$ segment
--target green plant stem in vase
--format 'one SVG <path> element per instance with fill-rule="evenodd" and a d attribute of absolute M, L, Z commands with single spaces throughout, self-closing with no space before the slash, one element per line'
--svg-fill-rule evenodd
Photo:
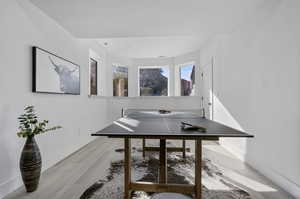
<path fill-rule="evenodd" d="M 20 137 L 27 138 L 26 142 L 22 151 L 20 162 L 20 168 L 23 181 L 27 192 L 32 192 L 36 190 L 38 186 L 41 172 L 42 163 L 40 151 L 34 137 L 36 135 L 55 130 L 61 128 L 60 126 L 50 127 L 52 128 L 47 128 L 48 121 L 46 120 L 39 122 L 33 106 L 28 106 L 24 108 L 25 113 L 18 117 L 19 123 L 19 129 L 20 131 L 16 134 Z"/>

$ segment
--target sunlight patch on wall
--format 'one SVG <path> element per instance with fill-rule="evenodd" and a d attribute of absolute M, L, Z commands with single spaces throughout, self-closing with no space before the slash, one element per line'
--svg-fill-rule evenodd
<path fill-rule="evenodd" d="M 236 120 L 225 106 L 219 99 L 215 94 L 213 94 L 214 104 L 214 120 L 221 123 L 231 127 L 239 130 L 244 131 L 244 130 L 237 120 Z M 245 162 L 245 158 L 247 150 L 247 138 L 221 138 L 220 140 L 220 144 L 241 160 Z"/>

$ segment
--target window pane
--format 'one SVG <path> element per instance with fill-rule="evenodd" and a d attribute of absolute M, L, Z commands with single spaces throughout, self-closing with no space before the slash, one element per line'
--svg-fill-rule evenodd
<path fill-rule="evenodd" d="M 139 72 L 140 82 L 140 96 L 168 96 L 168 87 L 169 69 L 164 67 L 160 68 L 141 68 Z"/>
<path fill-rule="evenodd" d="M 113 66 L 113 96 L 128 96 L 128 69 L 127 67 L 117 66 Z"/>
<path fill-rule="evenodd" d="M 90 94 L 93 95 L 97 95 L 97 61 L 93 60 L 95 59 L 90 59 Z"/>
<path fill-rule="evenodd" d="M 195 66 L 193 65 L 188 65 L 180 67 L 180 72 L 181 90 L 181 96 L 194 96 L 195 94 Z"/>

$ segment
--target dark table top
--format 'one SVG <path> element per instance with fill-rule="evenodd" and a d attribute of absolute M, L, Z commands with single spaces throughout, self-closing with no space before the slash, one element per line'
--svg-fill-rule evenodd
<path fill-rule="evenodd" d="M 119 138 L 125 137 L 132 138 L 144 138 L 151 139 L 149 138 L 168 139 L 206 139 L 224 137 L 254 137 L 251 135 L 246 133 L 232 128 L 211 120 L 203 118 L 197 114 L 186 112 L 174 112 L 163 114 L 161 114 L 156 111 L 141 111 L 137 112 L 134 112 L 127 115 L 126 116 L 115 121 L 110 125 L 103 129 L 97 132 L 92 134 L 92 136 L 105 136 Z M 198 130 L 192 130 L 186 131 L 181 128 L 181 122 L 184 122 L 199 126 L 206 128 L 206 132 L 196 131 Z"/>

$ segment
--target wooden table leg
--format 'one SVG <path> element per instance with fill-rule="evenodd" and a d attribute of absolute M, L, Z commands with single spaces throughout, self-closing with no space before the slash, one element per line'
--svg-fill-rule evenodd
<path fill-rule="evenodd" d="M 164 184 L 168 183 L 167 182 L 167 155 L 166 140 L 164 139 L 160 139 L 160 153 L 159 157 L 160 163 L 159 180 L 159 183 Z"/>
<path fill-rule="evenodd" d="M 130 138 L 124 138 L 124 147 L 125 151 L 124 164 L 124 180 L 125 178 L 124 185 L 124 199 L 131 199 L 131 192 L 130 188 L 131 180 L 131 142 Z"/>
<path fill-rule="evenodd" d="M 197 139 L 195 145 L 195 189 L 196 187 L 195 199 L 202 199 L 202 141 L 201 139 Z"/>
<path fill-rule="evenodd" d="M 184 139 L 182 142 L 183 153 L 182 156 L 183 154 L 183 159 L 186 159 L 186 142 Z"/>
<path fill-rule="evenodd" d="M 146 139 L 144 137 L 142 141 L 143 141 L 142 145 L 143 143 L 143 158 L 145 158 L 145 151 L 146 143 Z"/>

